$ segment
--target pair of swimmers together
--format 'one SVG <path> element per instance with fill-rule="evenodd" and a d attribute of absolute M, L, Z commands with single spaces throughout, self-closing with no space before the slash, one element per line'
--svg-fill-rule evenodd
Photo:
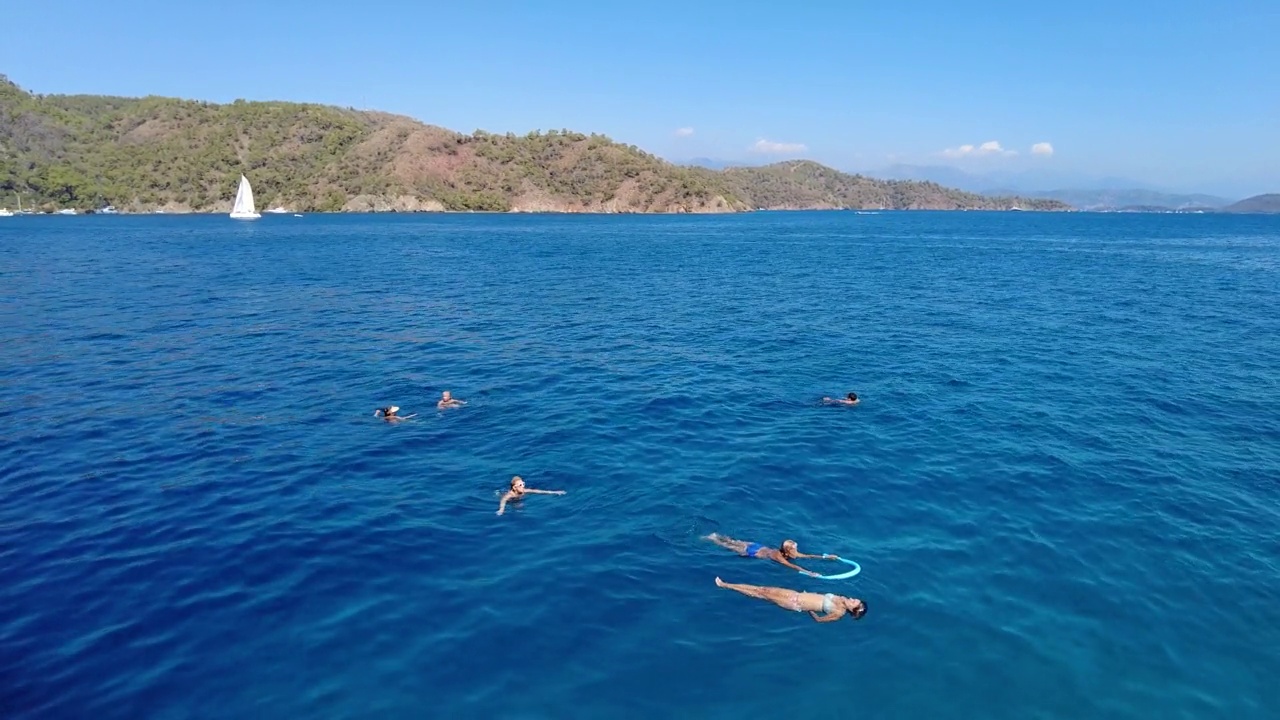
<path fill-rule="evenodd" d="M 802 592 L 785 588 L 726 583 L 716 576 L 715 582 L 718 587 L 730 589 L 750 597 L 767 600 L 782 608 L 796 612 L 806 612 L 817 622 L 832 622 L 849 615 L 856 620 L 861 619 L 867 611 L 867 604 L 860 599 L 825 593 Z M 792 560 L 803 559 L 840 559 L 834 554 L 815 555 L 800 553 L 794 540 L 785 540 L 777 550 L 756 543 L 737 540 L 712 533 L 705 538 L 745 557 L 768 559 L 813 577 L 818 575 L 795 564 Z"/>
<path fill-rule="evenodd" d="M 374 415 L 383 419 L 388 422 L 397 422 L 409 419 L 417 415 L 399 416 L 398 414 L 400 407 L 392 405 L 376 409 Z M 460 407 L 467 403 L 462 400 L 453 398 L 450 391 L 446 390 L 442 392 L 441 398 L 437 403 L 437 408 L 441 410 Z"/>

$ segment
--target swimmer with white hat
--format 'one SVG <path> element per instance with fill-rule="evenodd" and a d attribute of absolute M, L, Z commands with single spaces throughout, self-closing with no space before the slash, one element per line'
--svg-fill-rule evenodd
<path fill-rule="evenodd" d="M 397 422 L 414 417 L 414 415 L 404 416 L 398 416 L 399 407 L 393 405 L 376 409 L 374 413 L 375 417 L 380 417 L 388 422 Z"/>

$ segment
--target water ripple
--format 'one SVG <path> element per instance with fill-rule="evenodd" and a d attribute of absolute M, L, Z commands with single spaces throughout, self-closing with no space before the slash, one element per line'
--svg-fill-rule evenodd
<path fill-rule="evenodd" d="M 1280 417 L 1274 411 L 1280 377 L 1280 225 L 1264 217 L 909 213 L 767 213 L 715 218 L 502 216 L 324 217 L 233 225 L 217 217 L 18 218 L 0 227 L 0 567 L 0 713 L 7 717 L 392 717 L 609 718 L 692 717 L 1272 718 L 1280 714 L 1273 677 L 1280 673 Z M 872 608 L 865 621 L 824 626 L 714 587 L 713 578 L 857 594 Z M 725 552 L 700 538 L 711 531 L 857 558 L 865 571 L 846 584 L 811 580 Z M 497 497 L 513 473 L 567 496 L 528 498 L 497 519 Z M 371 410 L 389 402 L 419 416 L 395 426 L 373 419 Z M 820 407 L 818 398 L 854 389 L 866 400 L 857 408 Z M 433 401 L 446 388 L 471 402 L 463 411 L 437 412 Z"/>

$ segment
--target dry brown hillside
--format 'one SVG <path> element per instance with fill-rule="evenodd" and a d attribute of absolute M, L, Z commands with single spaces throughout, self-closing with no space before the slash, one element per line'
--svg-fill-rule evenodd
<path fill-rule="evenodd" d="M 466 210 L 594 212 L 723 212 L 760 208 L 938 208 L 1066 207 L 1053 201 L 986 198 L 926 183 L 888 182 L 846 174 L 809 162 L 719 171 L 673 165 L 639 149 L 599 135 L 556 130 L 524 134 L 459 133 L 396 115 L 298 103 L 239 101 L 223 105 L 178 99 L 32 95 L 0 76 L 0 192 L 20 194 L 45 209 L 68 207 L 91 209 L 110 202 L 123 210 L 228 211 L 240 173 L 250 176 L 261 208 L 279 205 L 299 211 Z"/>

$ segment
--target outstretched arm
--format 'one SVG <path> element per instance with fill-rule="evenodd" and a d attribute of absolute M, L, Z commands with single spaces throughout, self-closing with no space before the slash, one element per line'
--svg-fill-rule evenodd
<path fill-rule="evenodd" d="M 500 515 L 504 514 L 505 508 L 509 500 L 513 497 L 513 493 L 507 492 L 501 497 L 500 502 L 499 508 L 496 514 Z"/>
<path fill-rule="evenodd" d="M 550 491 L 552 490 L 544 490 L 532 489 L 526 488 L 524 492 L 527 494 L 561 495 L 565 495 L 566 491 L 560 490 Z"/>
<path fill-rule="evenodd" d="M 812 576 L 816 576 L 818 574 L 796 565 L 785 558 L 777 555 L 777 561 L 786 566 L 804 574 Z"/>

